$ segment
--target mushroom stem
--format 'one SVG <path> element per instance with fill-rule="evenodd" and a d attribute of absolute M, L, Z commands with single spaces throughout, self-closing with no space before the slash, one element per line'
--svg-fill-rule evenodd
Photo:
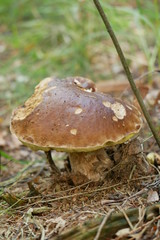
<path fill-rule="evenodd" d="M 55 174 L 60 174 L 60 171 L 55 164 L 52 158 L 51 151 L 49 151 L 45 152 L 45 153 L 47 157 L 48 162 L 52 170 Z"/>
<path fill-rule="evenodd" d="M 106 149 L 101 149 L 99 150 L 98 150 L 90 152 L 77 152 L 69 153 L 69 157 L 72 171 L 73 175 L 73 181 L 75 185 L 80 184 L 85 181 L 88 180 L 97 181 L 105 179 L 106 173 L 113 165 L 113 162 L 108 156 L 105 150 Z"/>

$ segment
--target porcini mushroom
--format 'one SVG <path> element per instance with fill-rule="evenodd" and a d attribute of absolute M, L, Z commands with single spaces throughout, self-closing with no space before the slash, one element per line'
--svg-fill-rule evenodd
<path fill-rule="evenodd" d="M 23 144 L 34 150 L 44 150 L 51 158 L 50 151 L 52 150 L 68 152 L 72 171 L 78 176 L 85 176 L 84 178 L 95 181 L 97 181 L 104 178 L 104 172 L 111 167 L 113 163 L 109 158 L 105 150 L 106 146 L 111 146 L 125 142 L 139 132 L 142 125 L 142 122 L 140 112 L 133 106 L 127 104 L 122 101 L 105 94 L 95 91 L 95 86 L 92 81 L 79 77 L 72 77 L 61 80 L 53 77 L 44 79 L 36 86 L 34 94 L 26 101 L 24 105 L 16 109 L 13 113 L 11 120 L 11 132 L 15 134 Z"/>

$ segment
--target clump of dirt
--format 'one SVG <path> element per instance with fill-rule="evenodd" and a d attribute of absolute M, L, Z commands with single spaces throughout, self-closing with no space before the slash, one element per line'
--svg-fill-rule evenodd
<path fill-rule="evenodd" d="M 106 176 L 106 180 L 112 179 L 115 182 L 131 180 L 132 178 L 136 178 L 141 176 L 145 176 L 154 172 L 153 169 L 146 160 L 143 151 L 143 146 L 140 138 L 136 138 L 126 143 L 122 144 L 112 148 L 106 150 L 108 154 L 114 163 L 114 166 L 107 172 Z"/>

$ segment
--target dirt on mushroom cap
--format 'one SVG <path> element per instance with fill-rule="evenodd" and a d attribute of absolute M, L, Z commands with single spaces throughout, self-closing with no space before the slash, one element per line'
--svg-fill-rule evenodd
<path fill-rule="evenodd" d="M 75 82 L 76 77 L 62 79 L 54 78 L 48 78 L 40 82 L 40 84 L 36 87 L 35 92 L 26 102 L 23 106 L 16 109 L 13 113 L 11 123 L 11 131 L 16 134 L 20 141 L 21 141 L 26 145 L 36 150 L 40 149 L 47 150 L 53 149 L 70 152 L 75 151 L 92 151 L 107 146 L 109 146 L 124 142 L 137 133 L 138 133 L 142 125 L 140 113 L 136 108 L 110 96 L 102 93 L 90 91 L 86 91 L 87 89 L 80 86 Z"/>

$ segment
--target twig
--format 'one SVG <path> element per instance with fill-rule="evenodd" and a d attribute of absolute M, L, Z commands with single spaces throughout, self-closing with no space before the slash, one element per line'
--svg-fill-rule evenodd
<path fill-rule="evenodd" d="M 75 187 L 72 187 L 72 188 L 60 191 L 50 194 L 46 195 L 45 198 L 45 199 L 53 197 L 55 198 L 56 195 L 64 194 L 63 195 L 68 192 L 70 192 L 78 188 L 80 188 L 92 182 L 93 181 L 89 181 L 87 182 L 82 184 Z M 153 175 L 152 175 L 140 177 L 128 180 L 127 181 L 128 185 L 131 182 L 145 179 L 152 178 L 157 178 L 157 174 Z M 103 189 L 100 188 L 100 192 L 102 190 L 102 191 L 107 189 L 110 188 L 117 186 L 118 186 L 124 183 L 118 183 L 118 185 L 117 184 L 115 185 L 108 186 L 108 184 L 105 188 L 104 186 Z M 30 197 L 26 197 L 25 199 L 35 199 L 40 197 L 38 196 L 34 196 Z M 110 199 L 110 202 L 113 202 L 113 200 L 111 201 Z M 96 191 L 99 189 L 94 190 Z M 84 195 L 84 192 L 83 193 Z"/>
<path fill-rule="evenodd" d="M 159 219 L 160 219 L 160 216 L 155 217 L 155 216 L 152 217 L 154 218 L 149 221 L 143 224 L 143 225 L 133 229 L 133 230 L 130 231 L 130 236 L 137 233 L 137 232 L 141 231 L 141 232 L 137 238 L 136 237 L 137 240 L 142 239 L 142 236 L 147 229 L 151 224 Z"/>
<path fill-rule="evenodd" d="M 28 170 L 33 169 L 33 165 L 36 163 L 36 159 L 35 161 L 30 163 L 20 171 L 14 176 L 7 180 L 0 182 L 0 188 L 2 188 L 12 185 L 12 186 L 26 177 L 28 173 Z"/>
<path fill-rule="evenodd" d="M 113 188 L 117 187 L 124 184 L 122 183 L 124 182 L 119 182 L 119 183 L 108 186 L 95 189 L 88 191 L 79 192 L 71 194 L 63 195 L 65 196 L 55 197 L 55 196 L 63 193 L 68 191 L 62 191 L 49 196 L 50 198 L 52 195 L 52 198 L 47 200 L 48 196 L 44 196 L 45 197 L 40 200 L 37 200 L 39 201 L 33 203 L 29 203 L 29 206 L 32 206 L 36 204 L 36 205 L 40 203 L 46 203 L 58 201 L 71 198 L 80 196 L 87 195 L 94 193 L 96 193 Z M 138 195 L 142 194 L 147 191 L 147 187 L 151 186 L 148 184 L 147 186 L 138 192 L 137 192 L 131 196 L 126 199 L 125 200 L 123 204 L 129 200 L 129 199 L 133 198 Z M 152 175 L 150 176 L 146 176 L 134 179 L 129 180 L 128 183 L 130 182 L 139 180 L 148 178 L 149 177 L 157 177 L 157 175 Z M 29 198 L 25 198 L 25 200 L 27 199 Z M 36 198 L 35 196 L 34 198 Z M 153 185 L 153 182 L 152 183 Z"/>
<path fill-rule="evenodd" d="M 128 200 L 132 199 L 137 196 L 147 192 L 147 188 L 143 188 L 143 189 L 139 191 L 125 199 L 122 205 L 123 207 L 127 202 Z"/>
<path fill-rule="evenodd" d="M 94 239 L 94 240 L 98 240 L 102 231 L 103 228 L 110 216 L 114 210 L 112 208 L 108 213 L 103 219 L 97 231 L 97 233 Z"/>
<path fill-rule="evenodd" d="M 52 239 L 57 240 L 62 240 L 60 239 L 67 240 L 73 239 L 76 240 L 81 240 L 83 239 L 92 240 L 96 234 L 102 223 L 103 222 L 102 217 L 98 217 L 86 222 L 83 225 L 74 227 L 67 231 L 61 234 L 54 238 Z M 105 239 L 109 238 L 110 239 L 115 235 L 118 230 L 128 227 L 128 223 L 122 212 L 114 213 L 116 212 L 114 212 L 103 226 L 102 229 L 99 239 Z M 158 221 L 156 220 L 160 219 L 159 213 L 160 207 L 160 203 L 157 203 L 151 206 L 150 206 L 145 209 L 146 210 L 145 219 L 146 223 L 139 227 L 130 231 L 128 235 L 134 234 L 141 230 L 146 226 L 150 225 L 153 221 Z M 130 209 L 126 210 L 126 213 L 132 225 L 134 225 L 137 223 L 137 219 L 139 214 L 138 208 L 133 208 L 135 209 Z M 135 239 L 133 235 L 133 238 Z"/>
<path fill-rule="evenodd" d="M 143 206 L 138 208 L 139 212 L 139 216 L 138 217 L 139 221 L 135 224 L 134 229 L 138 229 L 136 228 L 140 226 L 143 225 L 144 220 L 146 212 L 146 210 L 144 206 L 143 204 Z"/>
<path fill-rule="evenodd" d="M 57 174 L 60 175 L 60 171 L 55 164 L 52 158 L 51 151 L 49 151 L 45 152 L 45 153 L 47 157 L 47 159 L 51 168 L 53 172 L 57 175 Z"/>
<path fill-rule="evenodd" d="M 121 208 L 117 206 L 118 210 L 123 213 L 123 214 L 125 218 L 128 223 L 129 227 L 133 230 L 134 228 L 130 220 L 125 211 Z"/>
<path fill-rule="evenodd" d="M 48 199 L 38 201 L 34 203 L 29 204 L 30 206 L 33 205 L 40 203 L 46 203 L 53 202 L 66 199 L 75 197 L 80 196 L 87 195 L 98 192 L 109 189 L 116 187 L 120 185 L 122 185 L 122 183 L 116 183 L 118 184 L 113 184 L 115 185 L 105 187 L 92 190 L 88 191 L 78 192 L 70 195 L 62 196 L 56 198 L 52 198 L 47 200 Z"/>
<path fill-rule="evenodd" d="M 56 192 L 55 192 L 51 194 L 48 194 L 44 197 L 46 198 L 50 198 L 57 195 L 63 194 L 63 195 L 68 192 L 70 192 L 76 189 L 80 189 L 81 187 L 85 187 L 84 186 L 89 184 L 93 182 L 92 181 L 88 181 L 88 182 L 82 184 L 71 188 Z M 27 198 L 26 199 L 40 198 L 38 197 L 40 196 L 32 196 Z M 157 176 L 156 174 L 155 176 Z"/>
<path fill-rule="evenodd" d="M 0 216 L 1 216 L 6 213 L 11 209 L 14 207 L 16 207 L 18 204 L 19 203 L 23 200 L 24 200 L 24 197 L 20 198 L 11 205 L 6 209 L 5 209 L 1 211 L 0 212 Z"/>
<path fill-rule="evenodd" d="M 134 80 L 137 81 L 142 79 L 148 75 L 151 75 L 152 73 L 152 75 L 156 73 L 160 73 L 160 69 L 154 69 L 156 70 L 146 72 L 141 75 Z"/>
<path fill-rule="evenodd" d="M 98 0 L 93 0 L 96 7 L 102 19 L 109 34 L 113 42 L 119 56 L 124 69 L 127 76 L 129 82 L 134 93 L 141 108 L 145 118 L 156 141 L 159 147 L 160 147 L 160 139 L 156 130 L 152 123 L 150 116 L 145 106 L 142 98 L 140 93 L 135 84 L 127 63 L 121 48 L 118 41 L 106 16 L 101 5 Z"/>

